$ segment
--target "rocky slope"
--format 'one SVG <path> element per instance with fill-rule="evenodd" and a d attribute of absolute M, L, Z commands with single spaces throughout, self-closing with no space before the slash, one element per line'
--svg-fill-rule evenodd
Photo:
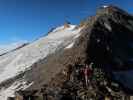
<path fill-rule="evenodd" d="M 43 37 L 32 43 L 22 48 L 16 50 L 12 52 L 6 54 L 0 57 L 0 84 L 1 88 L 0 97 L 1 98 L 4 100 L 9 94 L 9 96 L 11 95 L 12 97 L 14 90 L 18 87 L 22 89 L 26 89 L 24 88 L 36 82 L 33 81 L 35 80 L 30 81 L 26 80 L 26 72 L 29 73 L 33 74 L 33 78 L 32 76 L 31 79 L 34 78 L 35 75 L 36 74 L 31 72 L 35 70 L 37 69 L 39 65 L 36 66 L 36 62 L 37 63 L 42 60 L 43 64 L 45 61 L 45 57 L 61 49 L 66 47 L 70 44 L 74 42 L 75 40 L 79 35 L 80 27 L 79 29 L 75 29 L 76 26 L 74 25 L 69 25 L 69 27 L 62 26 L 57 28 L 51 32 L 48 36 L 44 37 Z M 30 68 L 35 67 L 35 69 L 33 70 Z M 44 74 L 51 74 L 48 72 Z M 37 77 L 35 78 L 39 79 L 39 77 Z M 51 77 L 53 76 L 47 75 Z M 50 68 L 47 69 L 50 70 Z M 49 79 L 49 77 L 46 78 Z M 39 64 L 41 64 L 40 62 Z M 57 67 L 56 69 L 58 69 Z M 57 71 L 58 73 L 58 70 Z"/>
<path fill-rule="evenodd" d="M 133 85 L 132 70 L 132 60 L 133 54 L 132 50 L 133 48 L 132 44 L 133 40 L 133 16 L 118 8 L 113 6 L 105 6 L 100 8 L 99 8 L 95 16 L 90 17 L 85 20 L 77 27 L 72 25 L 68 26 L 69 25 L 62 26 L 50 32 L 48 36 L 42 38 L 18 50 L 12 52 L 0 57 L 0 71 L 1 69 L 0 78 L 1 85 L 0 97 L 3 100 L 8 96 L 13 96 L 14 91 L 21 90 L 32 90 L 37 89 L 37 90 L 41 89 L 44 84 L 48 84 L 53 90 L 56 86 L 56 89 L 52 91 L 54 91 L 58 88 L 64 87 L 66 83 L 66 78 L 64 74 L 64 70 L 66 70 L 69 65 L 75 66 L 76 63 L 83 65 L 83 64 L 93 62 L 96 69 L 102 70 L 105 75 L 103 80 L 101 79 L 100 81 L 104 81 L 104 79 L 110 80 L 113 82 L 115 82 L 121 86 L 120 92 L 122 91 L 121 95 L 125 95 L 129 89 L 131 94 L 133 89 L 132 83 Z M 72 87 L 81 87 L 80 84 L 72 81 Z M 99 90 L 99 88 L 97 87 L 92 90 Z M 74 91 L 79 93 L 79 89 Z M 74 86 L 73 83 L 77 83 Z M 109 88 L 107 91 L 111 91 Z M 83 91 L 90 92 L 85 90 Z M 109 81 L 106 83 L 110 83 Z M 105 90 L 103 93 L 104 94 Z"/>

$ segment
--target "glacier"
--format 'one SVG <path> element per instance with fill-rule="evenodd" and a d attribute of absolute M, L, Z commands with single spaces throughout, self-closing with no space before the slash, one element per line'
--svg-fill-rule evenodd
<path fill-rule="evenodd" d="M 10 52 L 2 56 L 0 56 L 0 83 L 10 79 L 17 76 L 18 75 L 28 70 L 30 70 L 31 66 L 38 61 L 45 58 L 46 57 L 50 54 L 51 54 L 58 50 L 62 48 L 67 48 L 67 46 L 74 42 L 76 38 L 80 36 L 80 34 L 81 28 L 76 28 L 76 25 L 68 25 L 70 26 L 66 28 L 63 26 L 58 27 L 48 34 L 47 36 L 43 37 L 40 38 L 32 43 L 31 43 L 27 45 L 22 48 L 16 50 L 12 52 Z M 5 87 L 0 88 L 0 98 L 1 100 L 5 100 L 8 98 L 6 97 L 12 96 L 15 91 L 17 88 L 18 87 L 24 83 L 26 83 L 26 80 L 22 79 L 24 81 L 20 82 L 21 80 L 18 81 L 17 84 L 18 85 L 13 85 L 17 83 L 15 81 L 11 86 L 5 88 Z M 26 84 L 29 85 L 34 84 L 34 82 Z M 70 49 L 73 46 L 69 46 Z M 11 91 L 11 93 L 8 92 Z"/>

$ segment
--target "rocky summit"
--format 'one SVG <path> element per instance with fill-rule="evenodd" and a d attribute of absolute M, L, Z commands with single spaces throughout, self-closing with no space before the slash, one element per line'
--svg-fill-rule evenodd
<path fill-rule="evenodd" d="M 133 69 L 133 16 L 125 11 L 119 8 L 112 5 L 100 7 L 97 11 L 95 16 L 92 16 L 81 21 L 80 25 L 71 25 L 68 21 L 62 26 L 60 26 L 51 30 L 50 31 L 47 36 L 42 37 L 39 39 L 20 48 L 18 48 L 12 51 L 0 56 L 0 100 L 63 100 L 132 100 L 133 90 L 133 76 L 132 78 Z M 88 83 L 85 79 L 84 74 L 85 66 L 91 66 L 89 72 Z"/>

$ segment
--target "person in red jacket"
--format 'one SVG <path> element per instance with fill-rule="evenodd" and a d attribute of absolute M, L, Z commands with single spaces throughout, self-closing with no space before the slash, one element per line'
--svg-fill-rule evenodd
<path fill-rule="evenodd" d="M 92 75 L 92 64 L 94 63 L 91 63 L 88 67 L 87 63 L 83 69 L 83 73 L 85 81 L 85 84 L 87 88 L 90 82 L 90 79 Z"/>

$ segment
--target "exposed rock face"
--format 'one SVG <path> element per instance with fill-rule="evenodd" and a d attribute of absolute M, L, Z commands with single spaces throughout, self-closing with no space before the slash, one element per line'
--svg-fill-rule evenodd
<path fill-rule="evenodd" d="M 130 15 L 124 11 L 116 7 L 112 6 L 109 6 L 105 8 L 100 8 L 97 12 L 97 14 L 94 19 L 95 19 L 93 26 L 90 33 L 91 34 L 88 40 L 87 55 L 91 61 L 95 62 L 99 67 L 100 64 L 100 67 L 104 68 L 107 73 L 109 73 L 113 75 L 112 78 L 117 80 L 119 82 L 125 87 L 128 88 L 133 89 L 133 86 L 130 84 L 133 84 L 133 79 L 131 75 L 133 68 L 133 59 L 132 61 L 133 55 L 133 48 L 132 44 L 133 40 L 133 16 Z M 130 83 L 129 81 L 130 79 Z"/>
<path fill-rule="evenodd" d="M 88 55 L 92 61 L 97 63 L 100 64 L 106 64 L 111 66 L 111 69 L 117 69 L 121 70 L 124 69 L 128 69 L 132 67 L 132 60 L 131 62 L 133 55 L 132 49 L 133 33 L 133 17 L 125 12 L 115 7 L 110 6 L 106 8 L 101 8 L 100 11 L 99 9 L 95 18 L 96 21 L 95 21 L 92 29 L 91 32 L 90 40 L 87 42 L 89 43 L 88 50 Z"/>

